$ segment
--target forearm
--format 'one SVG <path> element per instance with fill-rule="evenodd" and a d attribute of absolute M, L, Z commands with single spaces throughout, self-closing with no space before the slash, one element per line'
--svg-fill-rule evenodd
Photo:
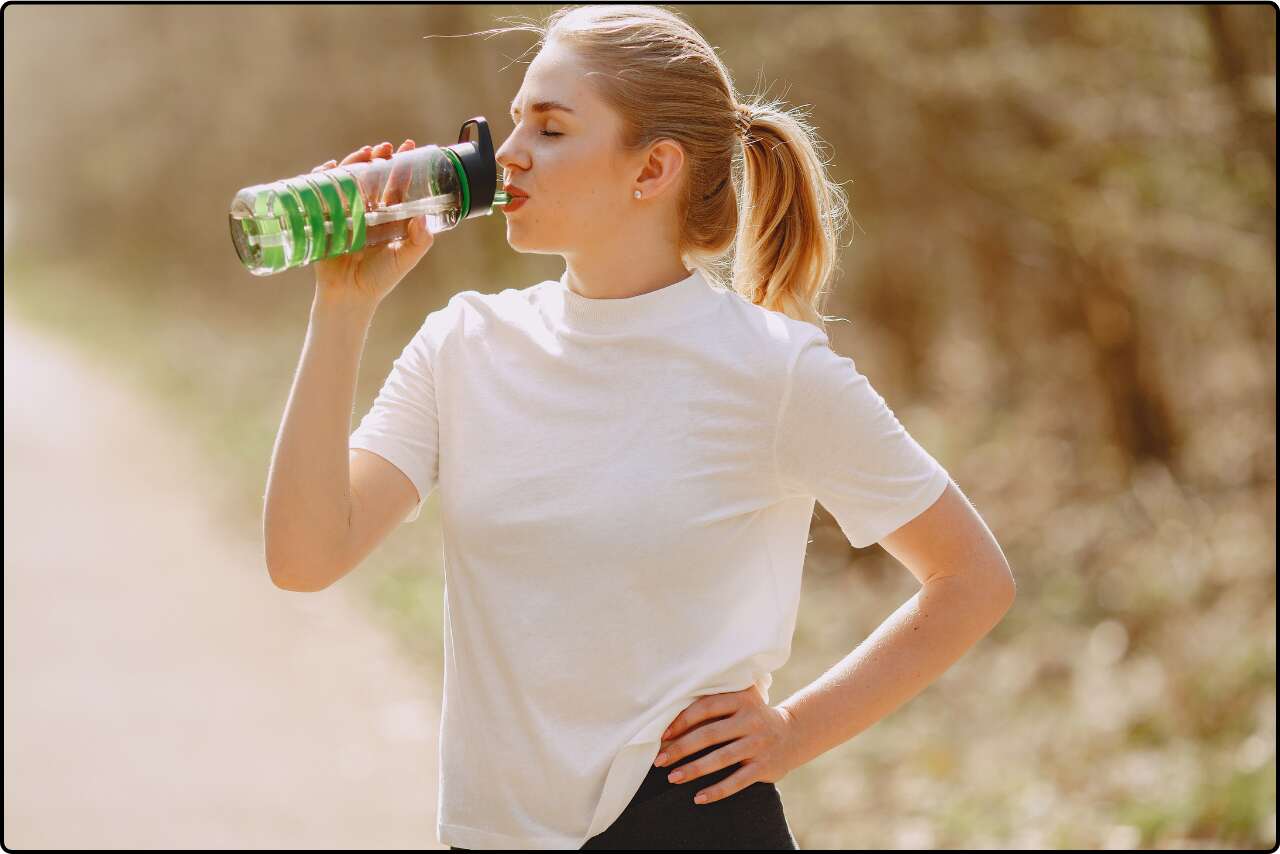
<path fill-rule="evenodd" d="M 359 366 L 375 306 L 327 303 L 318 293 L 311 309 L 309 325 L 299 365 L 270 463 L 264 509 L 264 536 L 268 566 L 276 582 L 308 584 L 326 571 L 324 561 L 341 552 L 349 526 L 351 502 L 348 440 Z"/>
<path fill-rule="evenodd" d="M 980 583 L 958 576 L 948 576 L 930 580 L 876 629 L 862 644 L 818 679 L 778 705 L 793 717 L 797 766 L 807 762 L 861 733 L 926 688 L 997 624 L 1011 605 L 1011 596 L 995 583 Z"/>

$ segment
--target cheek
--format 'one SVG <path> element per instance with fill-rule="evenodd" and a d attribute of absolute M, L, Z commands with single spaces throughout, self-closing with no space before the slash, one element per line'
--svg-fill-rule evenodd
<path fill-rule="evenodd" d="M 626 213 L 625 187 L 621 192 L 616 186 L 617 176 L 613 170 L 616 166 L 600 155 L 594 146 L 586 146 L 577 141 L 565 141 L 545 146 L 535 154 L 537 178 L 536 184 L 542 191 L 538 214 L 530 217 L 546 223 L 553 221 L 574 232 L 595 232 L 617 228 L 614 223 Z M 535 214 L 532 206 L 529 214 Z"/>
<path fill-rule="evenodd" d="M 599 222 L 602 216 L 607 217 L 613 205 L 609 193 L 596 176 L 578 162 L 567 161 L 562 172 L 558 169 L 550 185 L 552 189 L 549 206 L 556 209 L 568 218 L 580 221 L 581 225 L 587 227 Z"/>
<path fill-rule="evenodd" d="M 593 205 L 604 203 L 609 194 L 605 188 L 618 180 L 611 166 L 599 153 L 595 146 L 572 141 L 555 144 L 550 151 L 544 153 L 544 165 L 554 168 L 556 188 L 571 188 L 575 198 Z"/>

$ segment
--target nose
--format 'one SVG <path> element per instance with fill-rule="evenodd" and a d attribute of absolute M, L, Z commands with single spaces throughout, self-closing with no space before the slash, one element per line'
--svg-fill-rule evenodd
<path fill-rule="evenodd" d="M 523 159 L 518 164 L 516 159 L 512 155 L 514 134 L 508 136 L 495 154 L 495 159 L 497 163 L 503 170 L 505 179 L 510 180 L 515 169 L 520 169 L 527 168 L 523 165 Z"/>

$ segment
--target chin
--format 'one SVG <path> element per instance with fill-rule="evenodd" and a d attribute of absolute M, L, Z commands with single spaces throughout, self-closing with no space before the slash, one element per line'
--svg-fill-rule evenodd
<path fill-rule="evenodd" d="M 509 221 L 506 234 L 508 244 L 514 251 L 531 254 L 560 254 L 561 250 L 555 248 L 556 243 L 549 243 L 544 236 L 534 236 L 529 229 L 521 228 L 519 224 Z"/>
<path fill-rule="evenodd" d="M 519 253 L 526 254 L 556 254 L 551 250 L 540 247 L 519 239 L 513 239 L 509 234 L 507 241 L 510 248 Z"/>
<path fill-rule="evenodd" d="M 508 228 L 507 241 L 509 246 L 517 251 L 526 252 L 531 251 L 526 241 L 518 237 L 514 237 L 510 234 L 511 230 L 512 229 Z"/>

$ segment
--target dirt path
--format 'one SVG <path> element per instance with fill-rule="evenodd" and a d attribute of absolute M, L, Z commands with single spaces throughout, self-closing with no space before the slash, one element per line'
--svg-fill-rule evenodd
<path fill-rule="evenodd" d="M 341 585 L 316 595 L 280 592 L 268 580 L 257 539 L 221 530 L 204 510 L 210 490 L 220 488 L 214 473 L 161 411 L 97 366 L 63 346 L 16 325 L 5 312 L 4 335 L 4 846 L 8 848 L 439 848 L 435 834 L 439 686 L 396 651 L 390 638 L 363 617 Z"/>

